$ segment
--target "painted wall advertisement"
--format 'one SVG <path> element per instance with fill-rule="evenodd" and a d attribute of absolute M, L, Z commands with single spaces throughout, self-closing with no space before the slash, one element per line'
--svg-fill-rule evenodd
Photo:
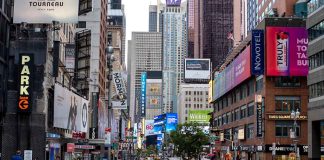
<path fill-rule="evenodd" d="M 251 50 L 251 74 L 254 75 L 263 75 L 264 73 L 264 31 L 262 30 L 252 30 Z"/>
<path fill-rule="evenodd" d="M 141 91 L 140 102 L 141 114 L 144 118 L 146 114 L 146 113 L 145 109 L 146 111 L 146 85 L 147 73 L 145 72 L 144 71 L 141 75 Z"/>
<path fill-rule="evenodd" d="M 211 110 L 189 110 L 189 111 L 188 115 L 189 113 L 188 120 L 190 122 L 202 123 L 206 123 L 210 124 L 209 123 L 211 117 L 212 116 L 208 114 L 213 111 Z"/>
<path fill-rule="evenodd" d="M 308 60 L 307 56 L 308 40 L 308 34 L 306 28 L 302 27 L 267 27 L 266 30 L 267 48 L 266 46 L 267 56 L 267 76 L 307 76 L 308 72 Z"/>
<path fill-rule="evenodd" d="M 215 73 L 214 77 L 215 83 L 214 90 L 213 92 L 214 96 L 213 100 L 215 100 L 220 97 L 233 88 L 238 85 L 251 76 L 251 61 L 250 46 L 247 46 L 245 50 L 230 64 L 223 71 L 219 73 Z"/>
<path fill-rule="evenodd" d="M 88 107 L 89 101 L 68 90 L 68 89 L 58 84 L 55 84 L 54 99 L 54 127 L 72 130 L 74 131 L 87 132 L 88 128 Z"/>
<path fill-rule="evenodd" d="M 210 59 L 185 59 L 185 79 L 204 79 L 208 80 L 210 77 Z"/>
<path fill-rule="evenodd" d="M 26 22 L 29 23 L 52 23 L 52 21 L 58 21 L 61 23 L 76 23 L 78 22 L 79 0 L 24 0 L 15 0 L 14 5 L 14 13 L 13 22 L 16 23 Z"/>

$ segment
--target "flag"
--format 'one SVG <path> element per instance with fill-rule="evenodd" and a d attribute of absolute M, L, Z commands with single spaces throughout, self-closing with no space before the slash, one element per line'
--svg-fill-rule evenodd
<path fill-rule="evenodd" d="M 228 39 L 230 39 L 234 41 L 234 39 L 233 32 L 229 32 L 227 38 Z"/>

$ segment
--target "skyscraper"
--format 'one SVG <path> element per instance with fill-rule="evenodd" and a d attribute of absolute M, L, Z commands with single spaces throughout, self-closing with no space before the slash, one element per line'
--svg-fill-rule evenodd
<path fill-rule="evenodd" d="M 187 8 L 188 14 L 187 12 L 188 32 L 188 58 L 194 58 L 194 47 L 195 33 L 196 35 L 195 28 L 195 0 L 188 0 L 187 3 Z"/>
<path fill-rule="evenodd" d="M 203 11 L 203 31 L 202 35 L 203 37 L 203 41 L 202 50 L 200 57 L 203 58 L 210 58 L 212 63 L 212 69 L 215 69 L 219 65 L 229 52 L 232 47 L 232 40 L 228 39 L 228 35 L 232 33 L 233 29 L 233 0 L 205 0 L 202 5 Z"/>
<path fill-rule="evenodd" d="M 163 75 L 163 100 L 164 112 L 177 112 L 177 94 L 179 91 L 179 85 L 183 82 L 184 74 L 184 59 L 187 53 L 187 34 L 186 7 L 187 7 L 186 3 L 179 4 L 175 5 L 167 5 L 163 14 Z"/>
<path fill-rule="evenodd" d="M 158 15 L 157 10 L 157 6 L 155 5 L 150 5 L 149 8 L 149 32 L 157 32 L 157 28 L 158 18 L 157 13 Z"/>
<path fill-rule="evenodd" d="M 129 105 L 131 106 L 130 111 L 136 114 L 139 113 L 138 104 L 137 106 L 140 97 L 141 81 L 141 73 L 148 71 L 162 71 L 162 34 L 158 32 L 132 32 L 132 39 L 129 43 L 128 56 L 128 73 L 129 77 L 128 79 L 130 88 L 129 91 Z M 135 120 L 137 119 L 132 119 Z"/>

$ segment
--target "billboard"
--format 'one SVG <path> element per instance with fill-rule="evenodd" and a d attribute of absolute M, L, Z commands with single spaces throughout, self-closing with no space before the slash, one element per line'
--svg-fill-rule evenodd
<path fill-rule="evenodd" d="M 160 134 L 164 132 L 170 133 L 171 131 L 175 131 L 177 127 L 178 122 L 178 118 L 177 113 L 165 113 L 167 114 L 162 114 L 154 117 L 154 129 L 153 129 L 155 134 Z"/>
<path fill-rule="evenodd" d="M 140 108 L 141 114 L 142 115 L 140 116 L 145 117 L 146 113 L 145 109 L 146 111 L 146 85 L 147 73 L 145 72 L 144 71 L 141 75 L 141 89 L 140 102 L 141 110 Z"/>
<path fill-rule="evenodd" d="M 166 5 L 169 6 L 180 6 L 181 4 L 181 0 L 166 0 Z"/>
<path fill-rule="evenodd" d="M 198 79 L 209 80 L 210 78 L 210 59 L 185 59 L 185 79 Z"/>
<path fill-rule="evenodd" d="M 162 105 L 162 79 L 149 79 L 149 77 L 147 77 L 146 82 L 146 99 L 147 103 L 146 104 L 146 109 L 161 109 Z M 148 73 L 149 75 L 149 72 Z"/>
<path fill-rule="evenodd" d="M 306 28 L 302 27 L 266 27 L 266 39 L 267 47 L 266 45 L 267 59 L 267 76 L 307 76 L 308 72 L 308 60 L 307 56 L 308 40 L 308 34 Z"/>
<path fill-rule="evenodd" d="M 167 113 L 166 116 L 167 120 L 166 121 L 166 132 L 169 133 L 172 131 L 175 131 L 177 127 L 178 122 L 178 118 L 177 113 Z"/>
<path fill-rule="evenodd" d="M 226 67 L 223 71 L 219 73 L 215 73 L 214 78 L 215 83 L 214 86 L 213 95 L 214 93 L 213 100 L 215 100 L 222 96 L 230 90 L 234 88 L 234 87 L 238 85 L 251 76 L 251 61 L 250 46 L 247 46 L 233 62 Z"/>
<path fill-rule="evenodd" d="M 112 108 L 115 109 L 127 109 L 127 103 L 126 92 L 126 88 L 125 83 L 122 76 L 120 72 L 113 72 L 112 77 L 113 75 L 113 80 L 115 89 L 115 93 L 112 97 Z"/>
<path fill-rule="evenodd" d="M 18 77 L 19 86 L 18 84 L 19 90 L 18 98 L 17 111 L 19 112 L 23 112 L 27 113 L 32 111 L 32 91 L 33 87 L 32 85 L 34 69 L 34 58 L 32 54 L 20 54 L 19 57 L 19 79 Z"/>
<path fill-rule="evenodd" d="M 14 5 L 14 13 L 13 22 L 16 23 L 20 23 L 24 22 L 29 23 L 52 23 L 52 21 L 58 21 L 61 23 L 77 23 L 78 21 L 79 0 L 37 0 L 15 0 Z"/>
<path fill-rule="evenodd" d="M 211 103 L 213 98 L 213 80 L 210 80 L 209 82 L 208 95 L 208 103 Z"/>
<path fill-rule="evenodd" d="M 254 75 L 260 75 L 264 74 L 264 31 L 262 30 L 252 30 L 251 50 L 251 74 Z"/>
<path fill-rule="evenodd" d="M 145 136 L 155 135 L 154 134 L 154 120 L 145 120 Z"/>
<path fill-rule="evenodd" d="M 211 117 L 212 116 L 208 114 L 213 111 L 211 110 L 189 110 L 188 122 L 204 123 L 209 123 Z"/>
<path fill-rule="evenodd" d="M 74 131 L 87 132 L 88 128 L 88 106 L 89 102 L 85 99 L 72 92 L 58 84 L 55 84 L 54 97 L 54 127 L 72 130 Z"/>

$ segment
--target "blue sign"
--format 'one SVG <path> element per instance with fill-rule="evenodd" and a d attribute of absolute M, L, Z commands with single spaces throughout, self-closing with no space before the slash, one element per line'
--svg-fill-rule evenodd
<path fill-rule="evenodd" d="M 178 123 L 178 118 L 177 113 L 167 113 L 166 116 L 166 132 L 169 133 L 172 131 L 175 131 L 177 127 Z"/>
<path fill-rule="evenodd" d="M 251 57 L 252 58 L 251 63 L 251 74 L 254 75 L 260 75 L 264 74 L 264 31 L 262 30 L 252 30 L 252 34 Z"/>
<path fill-rule="evenodd" d="M 141 116 L 144 117 L 145 117 L 146 113 L 145 109 L 146 111 L 146 85 L 147 73 L 145 72 L 144 71 L 141 75 L 141 89 L 140 104 Z"/>

